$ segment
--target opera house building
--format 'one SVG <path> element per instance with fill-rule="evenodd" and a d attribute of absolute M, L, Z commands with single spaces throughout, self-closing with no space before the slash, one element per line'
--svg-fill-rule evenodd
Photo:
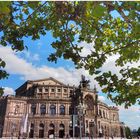
<path fill-rule="evenodd" d="M 89 82 L 83 77 L 80 83 L 79 87 L 70 86 L 57 80 L 53 78 L 40 79 L 40 80 L 27 81 L 16 90 L 15 96 L 5 96 L 0 97 L 0 137 L 5 138 L 36 138 L 83 138 L 87 137 L 92 138 L 96 138 L 101 137 L 105 138 L 114 137 L 125 137 L 124 124 L 119 120 L 118 107 L 111 107 L 104 103 L 98 100 L 98 95 L 96 89 L 90 89 Z"/>

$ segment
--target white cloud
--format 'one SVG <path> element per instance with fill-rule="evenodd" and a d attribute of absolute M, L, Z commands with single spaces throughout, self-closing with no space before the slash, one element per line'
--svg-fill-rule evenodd
<path fill-rule="evenodd" d="M 20 75 L 22 79 L 26 80 L 30 80 L 43 78 L 48 77 L 53 77 L 58 79 L 66 84 L 75 85 L 77 86 L 79 83 L 82 74 L 86 76 L 91 82 L 91 87 L 95 87 L 93 86 L 96 85 L 98 90 L 100 89 L 100 88 L 96 81 L 95 81 L 93 76 L 89 76 L 88 72 L 83 69 L 75 70 L 77 69 L 66 69 L 62 67 L 55 68 L 46 66 L 44 65 L 37 67 L 23 59 L 16 55 L 17 54 L 10 49 L 11 48 L 5 47 L 0 47 L 0 55 L 2 59 L 6 62 L 6 66 L 5 69 L 11 74 L 16 74 Z"/>
<path fill-rule="evenodd" d="M 42 42 L 40 40 L 37 44 L 38 49 L 40 49 L 42 45 Z"/>
<path fill-rule="evenodd" d="M 114 74 L 115 74 L 120 78 L 122 77 L 120 73 L 119 72 L 122 67 L 118 66 L 115 65 L 115 61 L 119 58 L 120 55 L 118 54 L 114 54 L 116 55 L 108 56 L 108 57 L 106 61 L 100 69 L 102 72 L 106 72 L 110 71 Z M 90 55 L 92 50 L 93 51 L 95 50 L 94 47 L 95 44 L 94 41 L 92 43 L 88 43 L 84 42 L 79 43 L 79 47 L 83 46 L 82 52 L 80 54 L 81 56 L 86 57 L 89 53 Z M 125 64 L 124 68 L 128 67 L 126 66 L 134 67 L 138 67 L 140 64 L 140 60 L 137 62 L 129 63 Z"/>
<path fill-rule="evenodd" d="M 115 74 L 120 78 L 122 78 L 122 76 L 119 71 L 122 69 L 122 68 L 122 67 L 118 66 L 115 66 L 115 62 L 119 57 L 121 55 L 117 54 L 116 55 L 108 56 L 107 60 L 106 61 L 100 69 L 103 73 L 104 72 L 110 71 L 114 74 Z M 125 68 L 127 68 L 127 66 L 133 67 L 137 67 L 136 68 L 140 65 L 140 59 L 138 62 L 128 63 L 124 65 L 123 68 Z"/>
<path fill-rule="evenodd" d="M 128 126 L 132 129 L 137 129 L 139 127 L 140 123 L 140 118 L 139 120 L 140 116 L 140 106 L 138 105 L 134 105 L 130 107 L 127 109 L 125 109 L 123 105 L 118 107 L 119 108 L 120 120 L 122 121 Z"/>
<path fill-rule="evenodd" d="M 33 60 L 38 61 L 40 60 L 40 58 L 38 54 L 34 54 L 33 56 Z"/>
<path fill-rule="evenodd" d="M 6 87 L 2 87 L 4 88 L 4 92 L 3 96 L 12 95 L 16 94 L 15 93 L 13 89 L 14 88 Z"/>
<path fill-rule="evenodd" d="M 9 48 L 0 46 L 0 57 L 6 62 L 6 66 L 5 69 L 11 74 L 16 74 L 20 75 L 23 80 L 29 80 L 38 79 L 42 78 L 53 77 L 60 80 L 62 82 L 66 84 L 75 85 L 73 84 L 78 85 L 79 83 L 81 74 L 84 74 L 89 80 L 90 78 L 91 83 L 90 83 L 92 88 L 93 88 L 95 84 L 97 86 L 97 90 L 100 90 L 100 87 L 94 79 L 94 76 L 89 76 L 88 71 L 86 71 L 83 69 L 76 70 L 71 68 L 67 69 L 66 69 L 62 67 L 55 68 L 46 66 L 44 65 L 38 67 L 33 65 L 33 64 L 28 62 L 19 56 L 15 55 L 17 54 Z M 126 124 L 132 128 L 137 128 L 140 123 L 140 119 L 138 118 L 140 115 L 140 113 L 139 106 L 134 106 L 126 110 L 121 106 L 119 108 L 120 116 L 120 120 L 125 122 Z M 114 63 L 117 56 L 113 56 L 109 59 L 108 59 L 104 66 L 102 70 L 106 71 L 110 69 L 114 71 L 114 73 L 117 73 L 118 69 L 117 67 L 116 69 Z M 13 94 L 14 92 L 12 88 L 5 87 L 5 94 Z M 111 101 L 107 100 L 106 97 L 100 96 L 99 94 L 99 99 L 102 101 L 108 103 L 106 104 L 111 104 Z M 86 55 L 88 51 L 85 51 L 85 55 Z M 139 65 L 137 64 L 133 65 L 135 66 Z"/>
<path fill-rule="evenodd" d="M 104 102 L 105 102 L 106 98 L 103 96 L 98 96 L 99 101 Z"/>
<path fill-rule="evenodd" d="M 78 46 L 80 47 L 84 47 L 83 48 L 80 54 L 81 56 L 85 57 L 89 54 L 91 54 L 91 51 L 95 50 L 94 49 L 94 47 L 93 47 L 95 43 L 93 42 L 94 43 L 89 43 L 89 44 L 85 42 L 81 42 L 81 44 L 80 42 Z"/>
<path fill-rule="evenodd" d="M 26 59 L 30 62 L 35 61 L 39 61 L 40 59 L 40 58 L 39 54 L 35 54 L 37 53 L 33 54 L 27 50 L 25 50 L 21 52 L 18 52 L 18 54 L 21 58 L 25 57 L 25 59 Z"/>
<path fill-rule="evenodd" d="M 140 107 L 138 105 L 132 106 L 127 109 L 125 109 L 123 105 L 118 107 L 121 111 L 125 111 L 123 110 L 127 111 L 136 112 L 140 111 Z"/>

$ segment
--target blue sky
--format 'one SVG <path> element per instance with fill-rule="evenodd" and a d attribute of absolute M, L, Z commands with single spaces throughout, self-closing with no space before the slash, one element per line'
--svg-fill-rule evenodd
<path fill-rule="evenodd" d="M 39 79 L 44 78 L 53 77 L 61 81 L 62 82 L 72 85 L 78 85 L 80 78 L 81 74 L 84 74 L 91 82 L 91 88 L 93 88 L 95 84 L 99 92 L 99 99 L 109 105 L 114 105 L 111 101 L 106 98 L 106 95 L 101 92 L 101 88 L 100 87 L 94 79 L 94 76 L 90 76 L 86 70 L 82 69 L 78 69 L 80 70 L 75 69 L 73 62 L 69 60 L 67 60 L 59 59 L 57 63 L 47 62 L 47 58 L 49 54 L 55 51 L 51 46 L 51 43 L 55 40 L 52 36 L 51 32 L 48 32 L 46 37 L 42 36 L 39 40 L 35 41 L 32 41 L 31 38 L 25 38 L 25 45 L 26 43 L 28 47 L 29 46 L 28 50 L 24 50 L 23 52 L 15 52 L 11 50 L 10 46 L 5 47 L 1 46 L 0 47 L 0 56 L 6 63 L 7 64 L 5 68 L 8 72 L 10 75 L 8 79 L 2 80 L 0 82 L 0 86 L 4 87 L 5 89 L 5 94 L 13 94 L 15 89 L 19 87 L 21 85 L 27 80 Z M 127 125 L 133 129 L 137 129 L 140 125 L 140 108 L 138 105 L 134 105 L 128 109 L 127 110 L 122 107 L 124 106 L 119 106 L 120 121 L 124 121 L 126 125 Z M 119 76 L 119 71 L 118 73 L 119 68 L 115 66 L 114 60 L 119 56 L 115 55 L 115 56 L 111 56 L 106 62 L 101 70 L 106 71 L 110 69 L 111 68 L 113 72 L 118 74 Z M 90 53 L 90 49 L 92 48 L 93 43 L 89 44 L 83 42 L 79 44 L 79 46 L 81 45 L 86 46 L 85 47 L 81 53 L 84 57 L 85 56 L 89 53 Z M 137 64 L 133 64 L 136 65 L 137 67 Z"/>
<path fill-rule="evenodd" d="M 13 94 L 14 90 L 17 88 L 27 80 L 38 79 L 50 77 L 53 77 L 61 81 L 71 85 L 78 85 L 80 78 L 81 74 L 84 74 L 91 82 L 91 88 L 93 88 L 95 84 L 99 92 L 99 99 L 109 105 L 114 105 L 111 101 L 107 99 L 105 94 L 104 94 L 100 91 L 101 89 L 94 79 L 94 76 L 92 76 L 88 75 L 88 72 L 83 69 L 77 70 L 74 67 L 74 63 L 69 60 L 67 60 L 59 59 L 57 63 L 48 62 L 47 59 L 48 56 L 51 52 L 56 51 L 51 48 L 51 44 L 54 39 L 52 37 L 51 33 L 47 33 L 49 34 L 45 37 L 41 37 L 41 39 L 36 41 L 33 41 L 29 38 L 25 40 L 26 44 L 29 46 L 28 50 L 24 50 L 23 52 L 13 52 L 8 46 L 6 47 L 0 46 L 0 55 L 3 60 L 5 60 L 6 64 L 7 64 L 5 69 L 9 72 L 10 75 L 8 79 L 2 80 L 0 82 L 0 86 L 5 87 L 5 94 Z M 135 105 L 126 110 L 122 107 L 124 106 L 119 106 L 120 121 L 124 121 L 126 125 L 130 126 L 133 129 L 138 129 L 136 128 L 140 126 L 140 114 L 140 109 L 138 105 Z M 117 56 L 111 56 L 113 57 L 109 58 L 105 65 L 102 69 L 104 71 L 109 69 L 109 67 L 113 67 L 114 63 L 115 58 L 117 58 Z M 92 44 L 86 44 L 84 41 L 83 43 L 78 45 L 84 45 L 85 47 L 82 53 L 83 55 L 87 55 L 87 54 L 91 48 L 90 48 Z M 113 68 L 115 74 L 116 72 L 117 74 L 117 68 Z"/>

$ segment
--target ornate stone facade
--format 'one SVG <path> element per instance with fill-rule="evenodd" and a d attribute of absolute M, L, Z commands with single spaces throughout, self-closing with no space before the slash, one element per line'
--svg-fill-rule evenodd
<path fill-rule="evenodd" d="M 46 79 L 31 81 L 26 82 L 16 90 L 16 95 L 14 96 L 0 97 L 0 136 L 4 138 L 8 138 L 12 137 L 17 138 L 21 135 L 21 131 L 24 124 L 25 127 L 25 118 L 27 118 L 27 129 L 25 134 L 24 132 L 24 136 L 31 138 L 48 138 L 53 136 L 61 138 L 71 137 L 76 136 L 74 137 L 79 137 L 81 131 L 82 137 L 88 136 L 89 137 L 113 137 L 111 136 L 118 137 L 125 137 L 124 132 L 124 128 L 123 124 L 119 120 L 118 109 L 115 107 L 110 107 L 105 104 L 101 102 L 97 101 L 98 96 L 95 90 L 93 90 L 86 88 L 82 88 L 83 97 L 83 101 L 85 106 L 84 113 L 81 120 L 79 125 L 79 115 L 73 115 L 72 106 L 74 103 L 71 98 L 71 94 L 74 90 L 76 88 L 62 83 L 53 78 Z"/>

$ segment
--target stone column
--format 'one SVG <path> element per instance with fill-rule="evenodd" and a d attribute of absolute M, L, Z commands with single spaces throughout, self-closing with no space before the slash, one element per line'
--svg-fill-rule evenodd
<path fill-rule="evenodd" d="M 58 97 L 57 92 L 57 87 L 55 85 L 55 94 L 54 92 L 56 98 L 57 95 Z"/>
<path fill-rule="evenodd" d="M 59 121 L 55 121 L 54 123 L 55 127 L 55 137 L 58 138 L 59 136 Z"/>
<path fill-rule="evenodd" d="M 6 118 L 4 124 L 3 128 L 3 132 L 2 137 L 6 138 L 4 137 L 10 137 L 11 135 L 10 136 L 11 132 L 11 128 L 9 127 L 11 127 L 10 122 L 10 120 L 9 122 Z"/>
<path fill-rule="evenodd" d="M 49 125 L 49 124 L 46 120 L 44 123 L 45 128 L 44 126 L 44 138 L 47 139 L 48 137 Z"/>
<path fill-rule="evenodd" d="M 59 108 L 60 104 L 58 102 L 56 105 L 56 113 L 59 117 Z"/>
<path fill-rule="evenodd" d="M 65 114 L 67 115 L 69 113 L 68 110 L 68 104 L 65 104 Z"/>
<path fill-rule="evenodd" d="M 68 135 L 69 135 L 69 120 L 68 120 L 64 122 L 65 128 L 65 136 Z"/>
<path fill-rule="evenodd" d="M 34 129 L 34 138 L 38 138 L 39 136 L 39 122 L 35 120 L 34 126 L 35 124 Z"/>
<path fill-rule="evenodd" d="M 51 90 L 49 86 L 48 89 L 48 95 L 50 99 L 50 90 Z"/>
<path fill-rule="evenodd" d="M 40 105 L 41 104 L 37 103 L 37 114 L 40 114 L 39 110 L 40 112 Z"/>
<path fill-rule="evenodd" d="M 48 104 L 46 102 L 46 114 L 48 114 Z"/>
<path fill-rule="evenodd" d="M 111 137 L 111 125 L 109 123 L 109 137 Z"/>
<path fill-rule="evenodd" d="M 68 104 L 67 111 L 66 115 L 69 115 L 69 112 L 70 104 Z"/>
<path fill-rule="evenodd" d="M 61 97 L 59 98 L 62 98 L 64 90 L 63 86 L 62 88 L 61 86 Z"/>
<path fill-rule="evenodd" d="M 31 114 L 31 104 L 27 104 L 28 108 L 28 113 Z"/>
<path fill-rule="evenodd" d="M 124 125 L 123 127 L 123 132 L 124 138 L 126 138 L 125 127 Z"/>
<path fill-rule="evenodd" d="M 48 103 L 48 110 L 47 111 L 49 116 L 50 114 L 50 103 Z"/>

